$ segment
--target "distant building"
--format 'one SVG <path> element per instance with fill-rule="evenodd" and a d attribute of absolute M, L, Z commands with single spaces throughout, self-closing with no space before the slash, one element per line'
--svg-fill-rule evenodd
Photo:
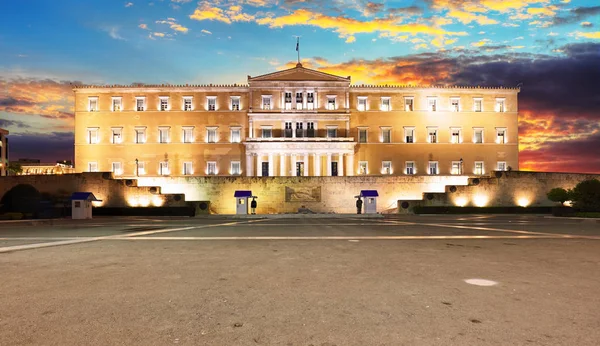
<path fill-rule="evenodd" d="M 75 166 L 77 172 L 110 171 L 120 177 L 151 176 L 304 176 L 401 175 L 483 175 L 496 170 L 518 169 L 518 88 L 511 87 L 351 85 L 351 79 L 305 68 L 299 63 L 295 68 L 249 78 L 247 85 L 200 85 L 80 86 L 75 88 Z"/>
<path fill-rule="evenodd" d="M 8 140 L 7 136 L 9 133 L 9 131 L 4 129 L 0 128 L 0 176 L 4 176 L 8 175 L 8 165 L 9 161 L 8 152 Z"/>
<path fill-rule="evenodd" d="M 28 159 L 28 161 L 38 161 L 36 162 L 25 162 L 20 159 L 19 161 L 13 162 L 20 165 L 22 169 L 21 175 L 37 175 L 60 174 L 66 174 L 75 173 L 74 167 L 70 164 L 65 164 L 60 162 L 54 163 L 42 163 L 38 160 L 34 160 Z"/>

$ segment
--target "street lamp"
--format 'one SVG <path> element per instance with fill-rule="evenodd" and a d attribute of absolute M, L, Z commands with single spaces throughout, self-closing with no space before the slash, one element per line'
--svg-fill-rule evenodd
<path fill-rule="evenodd" d="M 136 169 L 136 177 L 139 177 L 139 167 L 138 162 L 139 162 L 137 158 L 135 159 Z"/>
<path fill-rule="evenodd" d="M 463 160 L 464 159 L 460 158 L 460 175 L 463 175 Z"/>

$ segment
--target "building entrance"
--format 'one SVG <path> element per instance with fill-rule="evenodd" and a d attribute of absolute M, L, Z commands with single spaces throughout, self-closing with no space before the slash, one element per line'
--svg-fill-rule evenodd
<path fill-rule="evenodd" d="M 331 162 L 331 168 L 332 176 L 338 176 L 338 162 Z"/>
<path fill-rule="evenodd" d="M 304 175 L 304 171 L 305 167 L 304 166 L 304 162 L 296 162 L 296 176 L 302 176 Z"/>
<path fill-rule="evenodd" d="M 262 162 L 262 176 L 265 177 L 269 176 L 269 163 L 267 162 Z"/>

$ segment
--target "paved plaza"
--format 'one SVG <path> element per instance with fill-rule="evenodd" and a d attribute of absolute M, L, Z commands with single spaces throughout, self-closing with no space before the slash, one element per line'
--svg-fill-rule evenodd
<path fill-rule="evenodd" d="M 600 338 L 600 224 L 594 220 L 559 219 L 540 216 L 435 216 L 398 216 L 375 219 L 356 216 L 341 218 L 272 219 L 190 218 L 100 218 L 82 221 L 70 220 L 0 223 L 0 345 L 292 345 L 297 346 L 394 345 L 597 345 Z"/>

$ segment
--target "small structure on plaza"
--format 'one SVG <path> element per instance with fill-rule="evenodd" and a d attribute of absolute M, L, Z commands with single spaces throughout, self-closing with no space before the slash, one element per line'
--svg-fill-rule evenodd
<path fill-rule="evenodd" d="M 247 215 L 249 206 L 248 199 L 251 198 L 255 198 L 257 197 L 252 195 L 252 191 L 248 190 L 237 190 L 234 192 L 234 196 L 236 201 L 236 214 L 241 215 Z"/>
<path fill-rule="evenodd" d="M 96 198 L 91 192 L 76 192 L 71 195 L 72 207 L 72 219 L 92 219 L 92 202 L 97 201 L 101 201 Z"/>
<path fill-rule="evenodd" d="M 364 199 L 364 213 L 367 214 L 373 214 L 377 213 L 377 197 L 379 196 L 377 190 L 361 190 L 359 197 Z"/>

